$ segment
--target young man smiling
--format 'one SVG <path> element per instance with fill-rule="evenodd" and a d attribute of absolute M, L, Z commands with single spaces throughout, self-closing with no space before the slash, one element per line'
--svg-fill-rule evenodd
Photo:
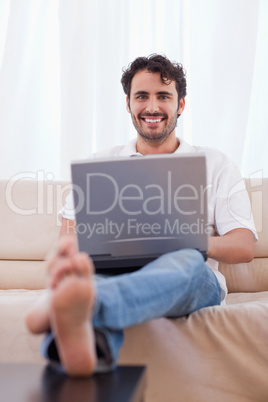
<path fill-rule="evenodd" d="M 103 157 L 116 157 L 165 153 L 205 153 L 207 161 L 207 180 L 211 187 L 208 197 L 208 225 L 210 233 L 208 257 L 206 264 L 201 254 L 197 250 L 188 249 L 167 253 L 136 272 L 102 280 L 93 280 L 94 266 L 88 256 L 77 251 L 75 236 L 66 236 L 67 233 L 75 234 L 74 211 L 71 194 L 67 199 L 66 206 L 59 212 L 62 222 L 61 237 L 57 248 L 48 261 L 48 294 L 28 315 L 26 320 L 29 329 L 34 333 L 49 332 L 42 346 L 42 354 L 70 375 L 81 376 L 89 375 L 95 372 L 112 369 L 115 365 L 119 350 L 122 344 L 124 328 L 158 317 L 177 317 L 185 315 L 207 306 L 218 305 L 224 301 L 227 291 L 224 277 L 218 272 L 218 261 L 233 263 L 250 261 L 254 255 L 254 239 L 257 235 L 250 214 L 250 204 L 239 173 L 234 164 L 220 152 L 211 149 L 191 146 L 175 135 L 176 121 L 185 108 L 186 84 L 184 72 L 181 64 L 171 63 L 165 56 L 153 55 L 134 60 L 125 71 L 121 80 L 126 96 L 126 106 L 137 132 L 137 138 L 126 145 L 93 155 L 94 158 Z M 230 191 L 239 183 L 239 191 L 232 193 L 232 197 L 228 198 Z M 239 210 L 239 220 L 234 214 Z"/>
<path fill-rule="evenodd" d="M 174 80 L 167 84 L 162 83 L 160 77 L 160 73 L 151 73 L 147 71 L 139 71 L 132 79 L 130 96 L 127 99 L 127 110 L 131 115 L 133 124 L 137 131 L 138 135 L 136 147 L 138 152 L 142 154 L 159 153 L 170 153 L 175 151 L 179 145 L 175 135 L 175 128 L 177 124 L 178 115 L 183 112 L 185 104 L 185 98 L 179 99 Z"/>
<path fill-rule="evenodd" d="M 127 105 L 127 110 L 131 115 L 133 124 L 137 131 L 137 136 L 136 151 L 142 154 L 161 153 L 172 153 L 178 148 L 179 142 L 175 134 L 175 130 L 178 118 L 185 108 L 186 82 L 182 66 L 178 65 L 173 65 L 173 72 L 168 63 L 162 63 L 165 59 L 160 56 L 155 56 L 154 61 L 157 66 L 158 59 L 162 66 L 162 72 L 156 71 L 148 70 L 148 59 L 144 58 L 136 59 L 132 64 L 131 69 L 126 71 L 121 80 L 124 90 L 127 95 L 126 101 Z M 168 77 L 163 76 L 165 68 Z"/>

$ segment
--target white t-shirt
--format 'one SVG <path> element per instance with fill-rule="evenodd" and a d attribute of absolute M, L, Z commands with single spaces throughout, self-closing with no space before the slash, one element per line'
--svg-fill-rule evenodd
<path fill-rule="evenodd" d="M 178 139 L 180 144 L 174 154 L 181 154 L 186 153 L 195 154 L 200 153 L 205 154 L 207 165 L 207 184 L 209 189 L 207 193 L 208 209 L 208 225 L 211 235 L 223 235 L 234 229 L 241 228 L 245 228 L 250 229 L 253 233 L 255 240 L 258 239 L 251 211 L 251 207 L 247 192 L 245 188 L 244 182 L 236 165 L 220 151 L 206 147 L 192 146 L 182 139 Z M 136 150 L 136 138 L 125 145 L 117 147 L 90 155 L 93 159 L 102 158 L 123 157 L 136 155 L 140 155 Z M 206 263 L 214 272 L 219 282 L 222 289 L 222 302 L 227 294 L 227 290 L 225 278 L 218 270 L 218 263 L 215 259 L 208 258 Z M 59 212 L 59 219 L 63 218 L 75 220 L 72 192 L 67 197 L 65 206 Z"/>

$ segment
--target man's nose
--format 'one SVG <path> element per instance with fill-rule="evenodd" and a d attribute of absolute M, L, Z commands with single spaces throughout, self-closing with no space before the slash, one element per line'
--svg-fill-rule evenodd
<path fill-rule="evenodd" d="M 159 112 L 159 107 L 158 100 L 155 98 L 150 98 L 150 100 L 149 98 L 146 106 L 146 110 L 147 112 L 152 114 L 153 113 Z"/>

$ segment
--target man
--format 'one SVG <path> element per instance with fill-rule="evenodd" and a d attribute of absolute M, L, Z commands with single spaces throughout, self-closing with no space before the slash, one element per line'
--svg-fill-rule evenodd
<path fill-rule="evenodd" d="M 147 58 L 137 58 L 125 71 L 121 80 L 126 96 L 126 106 L 137 132 L 137 139 L 124 146 L 93 155 L 94 158 L 105 156 L 115 157 L 164 153 L 205 153 L 207 161 L 207 179 L 212 186 L 208 196 L 208 216 L 210 232 L 208 260 L 205 265 L 202 255 L 198 251 L 189 249 L 172 252 L 164 255 L 134 273 L 95 281 L 93 275 L 94 267 L 88 256 L 78 252 L 74 236 L 65 236 L 75 231 L 72 197 L 68 197 L 66 205 L 60 212 L 62 220 L 61 236 L 58 247 L 48 261 L 48 295 L 28 315 L 26 321 L 29 329 L 34 333 L 49 332 L 42 346 L 42 354 L 70 375 L 89 375 L 97 371 L 109 370 L 115 366 L 118 353 L 123 341 L 123 328 L 161 316 L 176 317 L 185 315 L 207 306 L 218 305 L 223 302 L 227 292 L 224 278 L 217 270 L 218 261 L 229 263 L 249 262 L 254 257 L 254 241 L 257 237 L 250 214 L 250 205 L 245 191 L 232 192 L 232 197 L 227 197 L 237 183 L 242 183 L 240 175 L 233 163 L 220 152 L 206 148 L 194 147 L 176 137 L 175 130 L 178 118 L 185 108 L 186 84 L 184 72 L 180 64 L 172 63 L 165 57 L 158 55 L 152 55 Z"/>

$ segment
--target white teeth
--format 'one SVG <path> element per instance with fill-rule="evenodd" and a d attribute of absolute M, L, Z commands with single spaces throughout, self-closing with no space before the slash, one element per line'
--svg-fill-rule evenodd
<path fill-rule="evenodd" d="M 150 123 L 157 123 L 161 122 L 162 119 L 145 119 L 145 122 Z"/>

